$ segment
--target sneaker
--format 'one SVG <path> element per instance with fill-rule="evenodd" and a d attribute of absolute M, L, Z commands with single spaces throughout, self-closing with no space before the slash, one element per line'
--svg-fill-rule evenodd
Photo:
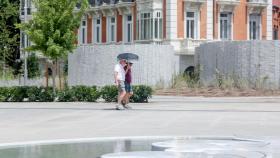
<path fill-rule="evenodd" d="M 124 107 L 120 106 L 121 105 L 116 105 L 116 110 L 124 110 Z"/>
<path fill-rule="evenodd" d="M 126 109 L 132 109 L 132 107 L 128 105 L 124 105 L 122 106 Z"/>

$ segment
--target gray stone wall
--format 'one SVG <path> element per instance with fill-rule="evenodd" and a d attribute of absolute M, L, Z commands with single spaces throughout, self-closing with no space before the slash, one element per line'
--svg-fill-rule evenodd
<path fill-rule="evenodd" d="M 181 74 L 185 72 L 184 71 L 189 67 L 192 66 L 196 66 L 194 63 L 194 56 L 192 55 L 183 55 L 179 56 L 180 60 L 179 59 L 180 64 L 179 62 L 180 72 Z"/>
<path fill-rule="evenodd" d="M 227 41 L 223 42 L 217 42 L 207 43 L 200 46 L 196 50 L 195 62 L 200 64 L 201 68 L 201 79 L 204 84 L 211 84 L 215 80 L 217 76 L 217 72 L 227 77 L 236 77 L 240 79 L 245 80 L 251 85 L 255 85 L 261 81 L 266 88 L 280 88 L 280 41 Z"/>
<path fill-rule="evenodd" d="M 20 86 L 24 86 L 24 79 L 22 78 L 18 79 L 12 80 L 0 80 L 0 87 L 5 87 Z M 43 78 L 39 78 L 35 79 L 28 79 L 26 83 L 26 86 L 44 86 L 45 84 L 45 79 Z M 49 85 L 53 84 L 50 81 L 49 80 Z"/>
<path fill-rule="evenodd" d="M 80 46 L 74 53 L 69 56 L 69 61 L 68 82 L 70 86 L 77 85 L 96 85 L 101 86 L 114 84 L 114 80 L 113 76 L 114 72 L 114 66 L 117 62 L 116 58 L 118 54 L 125 52 L 134 53 L 139 55 L 140 60 L 133 65 L 133 84 L 137 84 L 156 85 L 160 83 L 164 84 L 166 86 L 170 81 L 173 75 L 179 72 L 179 57 L 174 55 L 174 51 L 172 45 L 146 44 L 134 44 L 132 45 L 104 45 L 84 46 Z"/>

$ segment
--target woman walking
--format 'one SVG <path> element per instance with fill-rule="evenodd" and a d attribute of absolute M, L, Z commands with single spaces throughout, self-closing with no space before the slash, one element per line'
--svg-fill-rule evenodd
<path fill-rule="evenodd" d="M 132 108 L 128 105 L 130 97 L 133 95 L 132 84 L 131 86 L 132 80 L 132 74 L 131 69 L 133 64 L 132 62 L 128 62 L 126 66 L 124 67 L 126 75 L 125 73 L 125 87 L 126 95 L 125 95 L 123 104 L 124 108 L 129 109 L 130 109 Z"/>

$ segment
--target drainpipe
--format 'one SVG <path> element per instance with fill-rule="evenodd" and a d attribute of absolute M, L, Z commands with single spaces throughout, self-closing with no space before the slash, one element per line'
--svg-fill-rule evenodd
<path fill-rule="evenodd" d="M 24 49 L 24 86 L 26 86 L 28 77 L 27 66 L 27 58 L 28 54 Z M 28 22 L 27 21 L 27 1 L 29 0 L 24 0 L 25 4 L 24 5 L 24 23 Z M 26 48 L 28 43 L 27 42 L 27 35 L 28 34 L 24 33 L 24 45 L 25 47 L 23 48 Z"/>
<path fill-rule="evenodd" d="M 213 0 L 213 31 L 212 29 L 213 33 L 213 41 L 215 38 L 215 27 L 216 13 L 216 9 L 217 9 L 215 5 L 215 0 Z"/>

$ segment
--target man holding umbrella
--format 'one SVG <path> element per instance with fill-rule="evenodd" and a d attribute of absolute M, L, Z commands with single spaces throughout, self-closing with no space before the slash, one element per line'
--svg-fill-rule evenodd
<path fill-rule="evenodd" d="M 118 104 L 116 106 L 116 110 L 122 110 L 125 108 L 121 105 L 122 103 L 122 102 L 125 98 L 126 94 L 125 85 L 125 72 L 124 68 L 126 65 L 127 61 L 124 59 L 119 59 L 119 63 L 115 65 L 114 72 L 115 84 L 117 85 L 119 93 L 118 98 Z"/>
<path fill-rule="evenodd" d="M 129 61 L 134 60 L 138 60 L 139 57 L 137 55 L 130 53 L 121 53 L 123 54 L 119 54 L 117 58 L 119 61 L 119 65 L 118 63 L 115 67 L 115 82 L 118 87 L 119 91 L 118 101 L 118 105 L 116 107 L 117 110 L 123 110 L 124 108 L 129 109 L 131 108 L 127 105 L 128 101 L 129 98 L 132 93 L 131 86 L 130 87 L 131 77 L 131 72 L 127 72 L 130 71 L 131 64 L 127 64 L 132 62 L 127 62 Z M 127 82 L 129 79 L 130 83 L 129 81 L 129 87 L 127 83 L 125 84 L 125 80 Z M 126 66 L 127 70 L 125 71 L 124 67 L 125 68 Z M 130 77 L 130 78 L 127 78 L 127 76 Z M 127 93 L 129 93 L 128 95 L 127 97 Z M 122 104 L 123 106 L 120 105 Z"/>

